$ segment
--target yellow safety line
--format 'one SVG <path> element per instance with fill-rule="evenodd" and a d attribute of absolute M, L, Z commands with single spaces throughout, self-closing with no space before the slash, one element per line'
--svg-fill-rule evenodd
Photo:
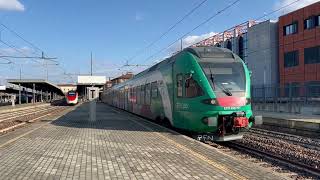
<path fill-rule="evenodd" d="M 196 157 L 206 162 L 216 168 L 227 174 L 232 176 L 236 179 L 247 179 L 247 178 L 241 175 L 234 172 L 230 169 L 224 166 L 217 162 L 210 159 L 186 147 L 185 146 L 178 143 L 171 139 L 170 139 L 158 132 L 154 132 L 161 137 L 165 139 L 176 146 L 177 147 L 186 151 Z M 130 119 L 129 120 L 134 122 L 147 129 L 151 131 L 155 131 L 153 129 L 140 123 L 140 122 Z M 140 119 L 142 119 L 141 117 Z"/>

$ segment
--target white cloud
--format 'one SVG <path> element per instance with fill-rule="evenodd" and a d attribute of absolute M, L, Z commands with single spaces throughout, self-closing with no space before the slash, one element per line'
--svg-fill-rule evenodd
<path fill-rule="evenodd" d="M 196 35 L 188 36 L 182 40 L 182 47 L 185 48 L 190 46 L 203 40 L 215 35 L 216 34 L 218 33 L 213 32 L 209 32 L 211 33 L 208 33 L 200 35 Z M 169 48 L 169 53 L 173 53 L 179 51 L 181 48 L 181 42 L 178 42 L 176 43 Z"/>
<path fill-rule="evenodd" d="M 25 9 L 24 5 L 22 4 L 17 0 L 0 0 L 0 10 L 4 10 L 17 11 L 24 11 Z"/>
<path fill-rule="evenodd" d="M 279 0 L 279 1 L 275 3 L 274 8 L 275 9 L 277 9 L 287 5 L 291 3 L 294 3 L 293 4 L 289 6 L 282 11 L 283 14 L 288 13 L 293 11 L 304 7 L 317 2 L 320 0 L 302 0 L 295 3 L 292 2 L 297 1 L 295 0 Z"/>

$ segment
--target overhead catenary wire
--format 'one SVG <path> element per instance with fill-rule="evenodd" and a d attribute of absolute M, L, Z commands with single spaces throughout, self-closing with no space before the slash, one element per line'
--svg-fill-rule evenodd
<path fill-rule="evenodd" d="M 279 9 L 276 9 L 270 12 L 265 14 L 262 16 L 256 18 L 252 21 L 258 21 L 277 12 L 294 4 L 302 0 L 296 0 L 283 6 L 278 8 Z M 191 45 L 192 46 L 200 42 L 207 40 L 207 39 L 212 38 L 210 37 L 208 38 L 207 38 Z M 233 29 L 231 28 L 230 28 L 228 29 Z M 221 31 L 220 33 L 222 33 Z"/>
<path fill-rule="evenodd" d="M 262 16 L 255 19 L 256 21 L 262 19 L 275 13 L 292 5 L 302 0 L 296 0 L 283 6 L 278 8 L 279 9 L 276 9 L 266 14 L 265 14 Z"/>
<path fill-rule="evenodd" d="M 0 42 L 8 47 L 12 48 L 12 49 L 21 54 L 25 56 L 27 55 L 22 51 L 18 49 L 18 48 L 13 45 L 11 45 L 8 43 L 0 39 Z M 33 61 L 37 63 L 41 63 L 33 59 L 30 59 Z"/>
<path fill-rule="evenodd" d="M 272 11 L 254 19 L 254 21 L 256 21 L 260 20 L 277 12 L 281 11 L 281 10 L 286 8 L 302 0 L 294 0 L 296 1 L 291 2 Z M 174 44 L 180 40 L 185 36 L 187 36 L 185 35 L 183 36 L 181 36 L 183 37 L 176 40 L 167 46 L 168 47 L 163 48 L 147 58 L 144 62 L 148 61 L 155 56 L 159 54 L 165 50 L 169 48 Z M 131 71 L 136 67 L 134 67 L 129 70 Z M 206 23 L 202 23 L 200 24 L 204 24 Z M 200 43 L 198 42 L 194 44 Z M 271 48 L 267 48 L 265 49 L 269 49 Z M 191 32 L 194 31 L 193 29 Z"/>
<path fill-rule="evenodd" d="M 223 8 L 219 10 L 211 16 L 206 19 L 189 31 L 181 36 L 177 39 L 171 43 L 167 46 L 161 49 L 155 53 L 144 60 L 144 62 L 146 62 L 150 60 L 155 56 L 159 54 L 165 50 L 168 49 L 174 44 L 182 39 L 186 36 L 188 35 L 197 29 L 210 21 L 214 18 L 230 8 L 237 4 L 240 0 L 236 0 L 231 3 Z M 134 67 L 129 70 L 131 71 L 136 67 Z"/>
<path fill-rule="evenodd" d="M 31 42 L 22 37 L 22 36 L 12 29 L 8 27 L 8 26 L 1 22 L 0 21 L 0 25 L 7 29 L 7 30 L 18 37 L 25 42 L 30 45 L 34 48 L 40 51 L 41 52 L 42 52 L 44 51 L 37 46 Z"/>
<path fill-rule="evenodd" d="M 151 47 L 160 40 L 164 37 L 178 25 L 182 22 L 188 17 L 192 14 L 198 9 L 205 3 L 209 0 L 204 0 L 201 2 L 193 8 L 186 14 L 174 24 L 171 26 L 165 31 L 157 38 L 145 47 L 146 48 L 141 49 L 135 53 L 132 57 L 128 59 L 127 63 L 128 63 L 144 52 L 149 48 Z"/>
<path fill-rule="evenodd" d="M 177 39 L 168 45 L 168 46 L 161 49 L 155 53 L 144 60 L 144 62 L 146 62 L 148 61 L 156 55 L 157 55 L 167 49 L 168 49 L 174 44 L 182 39 L 186 36 L 188 35 L 197 29 L 210 21 L 214 18 L 230 8 L 237 4 L 240 0 L 235 0 L 237 1 L 234 1 L 230 4 L 218 11 L 214 14 L 202 22 L 186 33 L 181 36 Z"/>
<path fill-rule="evenodd" d="M 22 58 L 30 59 L 35 62 L 40 64 L 44 67 L 47 68 L 47 63 L 45 64 L 43 64 L 35 59 L 41 59 L 44 61 L 51 61 L 58 63 L 56 65 L 60 66 L 57 61 L 51 60 L 56 58 L 49 58 L 45 57 L 44 52 L 45 51 L 33 43 L 29 41 L 21 35 L 16 31 L 4 24 L 5 23 L 0 22 L 0 26 L 4 27 L 6 29 L 11 33 L 26 43 L 31 46 L 33 50 L 33 51 L 30 53 L 35 55 L 38 57 L 34 57 L 26 55 L 25 53 L 15 46 L 8 43 L 4 41 L 0 38 L 0 42 L 5 45 L 19 53 L 23 55 L 25 57 L 12 56 L 12 57 L 8 55 L 8 57 L 0 57 L 1 58 L 6 60 L 10 62 L 6 64 L 17 64 L 10 59 L 8 58 L 15 58 L 24 59 Z M 40 56 L 39 53 L 36 53 L 36 51 L 40 51 Z M 5 56 L 7 55 L 2 55 Z"/>

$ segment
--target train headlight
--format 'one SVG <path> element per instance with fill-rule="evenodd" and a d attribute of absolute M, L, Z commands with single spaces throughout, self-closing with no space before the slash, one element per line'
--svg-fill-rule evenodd
<path fill-rule="evenodd" d="M 217 118 L 215 117 L 204 117 L 202 120 L 202 122 L 206 125 L 211 127 L 212 126 L 217 126 Z"/>
<path fill-rule="evenodd" d="M 206 104 L 213 105 L 218 105 L 218 103 L 216 99 L 208 99 L 201 101 Z"/>

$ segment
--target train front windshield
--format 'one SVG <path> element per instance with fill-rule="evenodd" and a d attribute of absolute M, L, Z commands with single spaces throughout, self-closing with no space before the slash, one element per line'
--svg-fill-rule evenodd
<path fill-rule="evenodd" d="M 76 96 L 76 93 L 74 92 L 70 92 L 69 91 L 68 96 Z"/>
<path fill-rule="evenodd" d="M 245 92 L 246 88 L 246 84 L 244 68 L 242 63 L 240 62 L 201 62 L 200 64 L 202 67 L 205 73 L 207 78 L 211 85 L 215 93 L 219 96 L 228 96 L 243 95 Z"/>

